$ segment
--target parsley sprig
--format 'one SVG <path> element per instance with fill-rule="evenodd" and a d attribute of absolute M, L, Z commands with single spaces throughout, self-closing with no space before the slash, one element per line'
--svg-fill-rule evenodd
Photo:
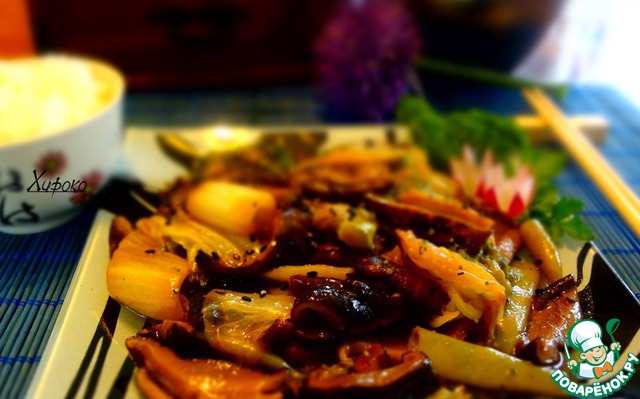
<path fill-rule="evenodd" d="M 583 203 L 579 200 L 572 198 L 561 197 L 558 193 L 557 188 L 548 181 L 542 184 L 538 184 L 534 200 L 530 206 L 527 217 L 537 219 L 541 221 L 553 239 L 556 240 L 565 235 L 569 236 L 578 240 L 589 241 L 595 238 L 593 233 L 588 227 L 584 225 L 583 220 L 577 215 L 583 208 Z"/>

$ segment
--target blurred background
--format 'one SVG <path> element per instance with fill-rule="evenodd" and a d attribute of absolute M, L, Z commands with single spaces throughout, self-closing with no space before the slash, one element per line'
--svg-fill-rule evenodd
<path fill-rule="evenodd" d="M 640 53 L 635 39 L 640 37 L 640 25 L 637 20 L 640 13 L 640 2 L 636 0 L 569 0 L 535 48 L 520 64 L 514 71 L 517 75 L 554 81 L 563 81 L 575 83 L 593 83 L 610 85 L 614 87 L 640 107 Z"/>
<path fill-rule="evenodd" d="M 97 57 L 109 61 L 125 72 L 130 90 L 198 89 L 281 84 L 317 83 L 317 42 L 327 39 L 327 27 L 345 7 L 365 7 L 367 3 L 386 3 L 381 0 L 327 0 L 321 1 L 277 0 L 0 0 L 0 57 L 7 58 L 31 52 L 69 52 Z M 640 11 L 640 2 L 631 0 L 407 0 L 402 3 L 413 19 L 419 36 L 421 56 L 552 82 L 588 83 L 597 82 L 615 86 L 636 103 L 640 105 L 640 58 L 635 50 L 634 38 L 640 37 L 640 25 L 635 21 Z M 383 38 L 392 27 L 380 25 L 381 29 L 369 33 Z"/>

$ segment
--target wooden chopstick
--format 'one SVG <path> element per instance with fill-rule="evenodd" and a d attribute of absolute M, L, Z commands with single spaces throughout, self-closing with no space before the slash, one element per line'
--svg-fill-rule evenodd
<path fill-rule="evenodd" d="M 640 238 L 640 200 L 626 184 L 592 144 L 563 114 L 540 89 L 534 88 L 523 89 L 523 96 L 548 124 L 558 140 L 572 156 L 610 201 L 621 216 Z"/>
<path fill-rule="evenodd" d="M 605 118 L 599 115 L 576 115 L 569 117 L 569 121 L 591 141 L 598 144 L 603 142 L 607 137 L 609 129 L 609 123 Z M 513 120 L 516 124 L 527 132 L 530 139 L 533 143 L 541 143 L 556 142 L 555 134 L 551 130 L 546 121 L 537 115 L 514 115 Z"/>

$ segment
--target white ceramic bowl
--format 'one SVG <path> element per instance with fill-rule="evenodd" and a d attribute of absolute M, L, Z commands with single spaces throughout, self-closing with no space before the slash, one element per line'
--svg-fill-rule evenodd
<path fill-rule="evenodd" d="M 87 120 L 44 136 L 6 145 L 0 145 L 0 232 L 19 234 L 40 232 L 60 225 L 79 213 L 88 200 L 104 187 L 111 175 L 120 150 L 123 120 L 122 113 L 125 84 L 122 75 L 112 67 L 100 61 L 85 59 L 94 79 L 105 82 L 108 94 L 102 108 Z"/>

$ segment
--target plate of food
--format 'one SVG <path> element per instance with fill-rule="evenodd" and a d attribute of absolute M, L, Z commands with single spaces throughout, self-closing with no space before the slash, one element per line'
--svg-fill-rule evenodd
<path fill-rule="evenodd" d="M 161 135 L 152 130 L 129 130 L 125 144 L 125 156 L 130 176 L 143 182 L 146 190 L 132 190 L 131 203 L 144 204 L 145 212 L 99 212 L 28 397 L 106 397 L 319 398 L 360 397 L 427 398 L 603 396 L 629 397 L 636 393 L 633 377 L 640 345 L 640 304 L 591 243 L 572 239 L 557 239 L 557 218 L 545 217 L 544 206 L 563 212 L 550 198 L 540 199 L 542 184 L 531 163 L 509 160 L 493 150 L 460 143 L 458 154 L 448 159 L 449 174 L 433 166 L 430 151 L 416 145 L 405 128 L 394 126 L 353 127 L 247 131 L 217 130 Z M 562 221 L 580 232 L 572 212 L 564 210 Z"/>

